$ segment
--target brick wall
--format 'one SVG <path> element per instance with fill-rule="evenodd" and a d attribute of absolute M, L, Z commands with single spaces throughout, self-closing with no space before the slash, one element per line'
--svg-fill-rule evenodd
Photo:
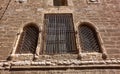
<path fill-rule="evenodd" d="M 40 29 L 44 25 L 43 20 L 44 22 L 44 14 L 49 13 L 72 13 L 73 15 L 73 20 L 75 27 L 76 32 L 78 27 L 82 22 L 86 22 L 90 23 L 96 27 L 96 31 L 100 34 L 101 42 L 101 43 L 106 51 L 108 55 L 108 59 L 114 58 L 116 59 L 120 58 L 120 24 L 119 26 L 120 20 L 120 4 L 119 0 L 98 0 L 101 2 L 95 3 L 87 2 L 90 0 L 68 0 L 70 4 L 66 7 L 54 7 L 52 4 L 52 0 L 24 0 L 26 1 L 21 3 L 17 0 L 11 0 L 9 5 L 5 13 L 4 12 L 5 10 L 9 1 L 7 0 L 3 0 L 1 1 L 0 2 L 0 17 L 3 15 L 2 19 L 0 19 L 0 60 L 6 60 L 8 56 L 12 53 L 12 51 L 14 48 L 16 43 L 15 43 L 20 32 L 24 25 L 29 24 L 27 23 L 33 22 L 39 25 Z M 77 46 L 79 47 L 79 43 Z M 80 43 L 77 41 L 76 41 L 76 42 Z M 93 72 L 92 70 L 91 73 Z M 14 72 L 12 73 L 14 74 Z M 37 73 L 39 74 L 39 72 Z M 45 73 L 44 71 L 43 73 Z M 67 73 L 69 74 L 69 72 Z M 4 16 L 3 14 L 4 13 Z M 40 42 L 39 43 L 40 45 Z"/>

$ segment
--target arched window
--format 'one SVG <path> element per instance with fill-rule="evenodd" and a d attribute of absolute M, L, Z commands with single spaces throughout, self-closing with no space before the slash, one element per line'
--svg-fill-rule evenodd
<path fill-rule="evenodd" d="M 80 40 L 82 51 L 83 52 L 101 52 L 100 49 L 100 47 L 97 35 L 95 29 L 93 27 L 86 25 L 88 24 L 84 24 L 80 26 L 79 27 L 79 34 Z"/>
<path fill-rule="evenodd" d="M 23 28 L 23 31 L 20 38 L 19 43 L 17 47 L 16 53 L 20 53 L 18 54 L 23 53 L 30 53 L 34 54 L 37 46 L 38 39 L 39 31 L 38 27 L 37 27 L 32 24 L 28 25 Z"/>
<path fill-rule="evenodd" d="M 67 0 L 53 0 L 54 6 L 67 6 Z"/>

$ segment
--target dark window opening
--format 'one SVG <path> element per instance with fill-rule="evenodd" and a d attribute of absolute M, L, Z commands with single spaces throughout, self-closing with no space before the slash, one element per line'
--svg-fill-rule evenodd
<path fill-rule="evenodd" d="M 36 50 L 38 40 L 39 30 L 37 27 L 30 25 L 25 27 L 24 26 L 23 32 L 20 38 L 19 43 L 17 47 L 16 53 L 20 53 L 18 54 L 25 53 L 30 53 L 34 54 Z"/>
<path fill-rule="evenodd" d="M 93 28 L 86 25 L 83 25 L 79 27 L 79 35 L 81 44 L 82 52 L 100 52 L 100 47 L 97 36 L 96 32 Z"/>
<path fill-rule="evenodd" d="M 98 2 L 98 0 L 88 0 L 91 2 Z"/>
<path fill-rule="evenodd" d="M 48 54 L 56 54 L 60 53 L 58 54 L 69 53 L 76 53 L 76 48 L 75 39 L 75 35 L 72 16 L 71 14 L 46 14 L 45 16 L 45 20 L 48 20 L 45 22 L 48 22 L 44 25 L 46 25 L 46 30 L 45 28 L 46 32 L 46 46 L 45 53 Z"/>
<path fill-rule="evenodd" d="M 54 6 L 67 6 L 68 4 L 67 5 L 67 0 L 53 0 Z"/>

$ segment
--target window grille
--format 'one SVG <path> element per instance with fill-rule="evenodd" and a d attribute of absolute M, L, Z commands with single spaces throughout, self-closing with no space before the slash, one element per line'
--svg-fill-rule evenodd
<path fill-rule="evenodd" d="M 46 26 L 46 35 L 47 33 L 46 38 L 46 48 L 45 53 L 50 54 L 56 54 L 61 53 L 59 54 L 68 53 L 75 53 L 76 51 L 75 52 L 76 48 L 75 41 L 75 37 L 74 33 L 75 35 L 73 23 L 72 16 L 71 14 L 46 14 L 45 16 L 45 20 L 47 20 L 46 23 L 47 21 Z"/>
<path fill-rule="evenodd" d="M 37 28 L 33 26 L 28 26 L 26 27 L 25 27 L 21 36 L 19 42 L 16 52 L 16 53 L 20 53 L 18 54 L 23 53 L 30 53 L 34 54 L 37 46 L 37 44 L 39 32 L 38 28 Z"/>
<path fill-rule="evenodd" d="M 67 0 L 53 0 L 54 6 L 67 6 Z"/>
<path fill-rule="evenodd" d="M 82 49 L 82 52 L 100 52 L 100 47 L 96 33 L 94 29 L 86 25 L 82 25 L 84 26 L 79 27 L 79 35 Z"/>

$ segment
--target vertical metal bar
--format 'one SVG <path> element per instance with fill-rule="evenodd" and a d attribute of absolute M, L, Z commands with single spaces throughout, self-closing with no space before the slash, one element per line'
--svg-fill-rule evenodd
<path fill-rule="evenodd" d="M 57 48 L 57 53 L 60 53 L 60 43 L 59 45 L 60 39 L 60 20 L 61 22 L 60 17 L 61 16 L 57 15 L 57 25 L 58 35 L 57 33 L 58 37 L 58 41 L 57 45 L 58 43 Z"/>
<path fill-rule="evenodd" d="M 64 27 L 65 29 L 64 24 L 64 16 L 62 16 L 64 15 L 60 16 L 61 22 L 60 20 L 61 24 L 59 25 L 62 25 L 60 29 L 61 31 L 61 38 L 65 37 L 64 36 Z M 64 44 L 65 38 L 64 41 L 62 39 L 61 44 L 61 53 L 64 53 L 65 48 Z"/>
<path fill-rule="evenodd" d="M 56 27 L 56 42 L 55 46 L 56 44 L 56 50 L 55 52 L 56 54 L 59 49 L 58 45 L 59 47 L 59 33 L 58 20 L 58 15 L 56 15 L 56 25 L 55 23 Z"/>
<path fill-rule="evenodd" d="M 68 43 L 69 43 L 68 39 L 69 40 L 68 32 L 67 34 L 68 24 L 67 19 L 68 21 L 67 16 L 68 15 L 64 16 L 65 29 L 64 32 L 65 32 L 66 44 L 66 51 L 64 52 L 66 52 L 70 49 L 67 47 L 69 47 Z"/>
<path fill-rule="evenodd" d="M 55 41 L 53 46 L 55 46 L 53 54 L 56 53 L 55 49 L 57 49 L 57 43 L 56 45 L 57 39 L 57 25 L 56 27 L 57 22 L 56 21 L 57 15 L 54 16 L 53 14 L 54 18 L 56 19 L 54 21 L 56 22 L 54 23 L 55 29 L 55 34 L 56 38 L 55 36 Z"/>

